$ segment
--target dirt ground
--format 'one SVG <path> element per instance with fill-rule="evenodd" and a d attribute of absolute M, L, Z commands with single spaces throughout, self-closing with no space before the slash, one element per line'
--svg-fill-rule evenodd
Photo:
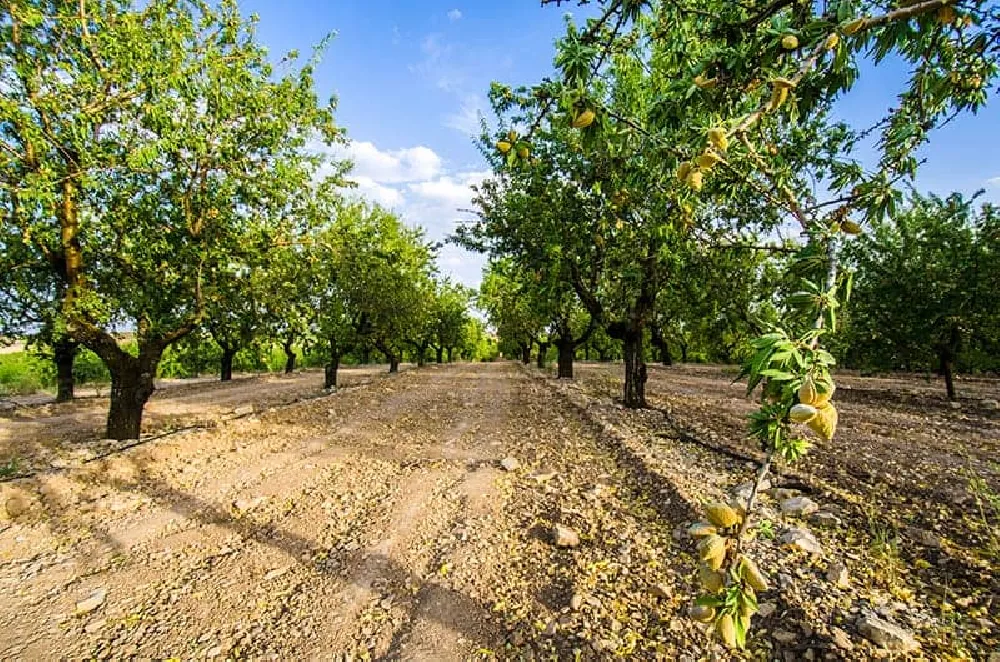
<path fill-rule="evenodd" d="M 856 628 L 857 619 L 873 613 L 912 630 L 923 648 L 912 659 L 989 659 L 997 641 L 998 588 L 985 554 L 985 537 L 961 539 L 955 512 L 970 513 L 940 490 L 959 495 L 965 466 L 983 468 L 993 489 L 998 426 L 993 413 L 899 402 L 890 406 L 907 439 L 886 435 L 885 404 L 844 397 L 842 453 L 818 448 L 808 471 L 783 474 L 775 489 L 807 494 L 838 520 L 832 527 L 809 523 L 826 551 L 809 560 L 780 546 L 762 527 L 751 549 L 781 588 L 760 595 L 769 613 L 756 619 L 748 653 L 731 657 L 685 614 L 696 591 L 693 541 L 684 533 L 705 500 L 718 498 L 752 474 L 741 419 L 750 406 L 721 368 L 653 368 L 649 392 L 662 411 L 629 412 L 614 403 L 621 366 L 582 366 L 576 383 L 559 382 L 515 364 L 435 365 L 394 376 L 357 375 L 366 385 L 280 407 L 294 399 L 321 395 L 317 374 L 228 385 L 198 385 L 158 394 L 161 415 L 186 421 L 215 416 L 217 427 L 174 434 L 90 461 L 78 457 L 99 422 L 81 415 L 74 426 L 58 408 L 28 420 L 2 421 L 0 450 L 17 443 L 22 429 L 47 443 L 46 458 L 75 460 L 1 485 L 8 516 L 0 521 L 0 659 L 298 660 L 633 659 L 911 659 L 876 647 Z M 865 507 L 884 484 L 876 523 L 893 527 L 884 552 L 874 552 Z M 850 587 L 833 587 L 824 575 L 831 562 L 843 560 L 850 570 Z M 218 420 L 249 403 L 257 413 L 232 420 Z M 774 529 L 802 524 L 772 512 Z M 914 530 L 922 531 L 919 548 L 907 549 Z M 829 457 L 839 458 L 845 468 L 824 469 Z M 557 544 L 556 527 L 567 529 L 569 538 Z M 910 481 L 919 472 L 926 487 Z"/>
<path fill-rule="evenodd" d="M 182 380 L 157 380 L 157 389 L 144 410 L 143 435 L 149 435 L 191 426 L 210 426 L 236 412 L 261 411 L 323 394 L 323 371 L 301 371 L 290 375 L 270 374 L 255 376 L 238 376 L 226 383 L 207 377 Z M 86 387 L 78 390 L 78 398 L 68 403 L 56 404 L 51 396 L 44 394 L 14 398 L 19 407 L 0 411 L 0 465 L 14 460 L 22 472 L 48 469 L 50 464 L 91 450 L 100 450 L 93 442 L 102 438 L 109 404 L 107 388 L 96 390 Z M 386 373 L 387 365 L 341 367 L 337 380 L 342 388 L 350 388 L 369 383 L 375 377 Z"/>

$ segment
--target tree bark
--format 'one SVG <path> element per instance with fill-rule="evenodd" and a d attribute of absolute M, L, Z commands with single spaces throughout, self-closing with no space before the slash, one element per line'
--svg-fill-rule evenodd
<path fill-rule="evenodd" d="M 646 407 L 645 388 L 647 377 L 647 370 L 645 362 L 642 327 L 638 329 L 628 329 L 623 335 L 623 349 L 625 369 L 625 378 L 623 398 L 623 403 L 625 407 L 636 409 Z"/>
<path fill-rule="evenodd" d="M 531 357 L 531 345 L 527 343 L 521 345 L 521 359 L 523 364 L 526 365 L 530 363 Z"/>
<path fill-rule="evenodd" d="M 673 358 L 668 343 L 664 342 L 660 348 L 661 356 L 661 361 L 664 366 L 671 366 L 673 363 Z"/>
<path fill-rule="evenodd" d="M 226 346 L 222 347 L 223 352 L 221 357 L 220 374 L 221 382 L 232 381 L 233 363 L 236 353 L 236 349 Z"/>
<path fill-rule="evenodd" d="M 591 349 L 590 345 L 588 344 L 587 344 L 584 349 L 585 355 L 585 359 L 586 361 L 590 361 Z"/>
<path fill-rule="evenodd" d="M 687 363 L 688 359 L 688 345 L 685 341 L 680 343 L 681 353 L 681 363 Z"/>
<path fill-rule="evenodd" d="M 436 350 L 436 362 L 439 364 L 443 363 L 443 359 L 444 349 L 443 347 L 437 347 Z"/>
<path fill-rule="evenodd" d="M 296 355 L 293 348 L 293 341 L 290 338 L 283 343 L 283 347 L 286 358 L 286 362 L 284 370 L 284 374 L 291 374 L 294 372 L 296 360 Z"/>
<path fill-rule="evenodd" d="M 539 343 L 539 349 L 536 362 L 536 366 L 540 369 L 545 369 L 547 354 L 549 343 Z"/>
<path fill-rule="evenodd" d="M 397 356 L 393 354 L 389 354 L 389 364 L 390 362 L 389 373 L 394 374 L 399 372 L 399 360 Z"/>
<path fill-rule="evenodd" d="M 453 362 L 453 352 L 454 348 L 448 346 L 447 351 L 447 361 L 449 364 Z"/>
<path fill-rule="evenodd" d="M 574 379 L 573 366 L 575 355 L 575 343 L 570 339 L 564 339 L 560 338 L 556 343 L 558 351 L 557 370 L 557 377 L 561 379 Z"/>
<path fill-rule="evenodd" d="M 110 407 L 106 427 L 106 437 L 114 440 L 136 439 L 140 438 L 142 414 L 144 406 L 155 390 L 154 377 L 159 357 L 133 357 L 124 353 L 107 363 L 112 379 Z"/>
<path fill-rule="evenodd" d="M 330 344 L 330 351 L 329 360 L 324 369 L 325 376 L 324 381 L 324 388 L 329 389 L 336 389 L 338 385 L 338 372 L 341 355 L 339 349 L 335 341 L 331 339 Z"/>
<path fill-rule="evenodd" d="M 53 359 L 56 367 L 57 387 L 56 402 L 64 402 L 71 401 L 74 396 L 74 386 L 73 365 L 79 344 L 65 337 L 53 344 Z"/>

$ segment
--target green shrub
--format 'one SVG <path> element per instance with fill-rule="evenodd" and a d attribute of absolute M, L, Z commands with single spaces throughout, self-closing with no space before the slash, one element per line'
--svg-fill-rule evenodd
<path fill-rule="evenodd" d="M 45 373 L 45 367 L 42 360 L 26 351 L 8 353 L 0 355 L 0 394 L 5 396 L 30 394 L 39 390 L 44 386 L 43 377 Z"/>

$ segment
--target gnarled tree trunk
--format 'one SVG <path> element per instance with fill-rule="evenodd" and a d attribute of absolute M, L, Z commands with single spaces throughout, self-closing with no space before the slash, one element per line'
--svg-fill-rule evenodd
<path fill-rule="evenodd" d="M 539 343 L 539 349 L 537 357 L 536 364 L 537 368 L 541 369 L 545 368 L 549 343 Z"/>
<path fill-rule="evenodd" d="M 222 355 L 220 361 L 220 377 L 222 382 L 231 381 L 232 379 L 234 358 L 236 354 L 236 349 L 228 346 L 222 346 Z"/>
<path fill-rule="evenodd" d="M 56 402 L 66 402 L 72 400 L 74 396 L 74 386 L 73 365 L 79 344 L 65 337 L 53 344 L 53 360 L 56 367 L 57 387 Z"/>
<path fill-rule="evenodd" d="M 286 361 L 284 371 L 285 374 L 291 374 L 294 372 L 296 360 L 296 355 L 293 348 L 293 340 L 290 338 L 283 343 L 283 347 L 286 357 Z"/>
<path fill-rule="evenodd" d="M 341 355 L 336 340 L 330 339 L 330 350 L 329 359 L 324 369 L 324 388 L 329 389 L 336 389 L 338 385 L 338 372 Z"/>
<path fill-rule="evenodd" d="M 575 344 L 571 338 L 561 338 L 556 341 L 558 351 L 557 368 L 557 377 L 561 379 L 572 379 L 574 375 L 573 372 L 573 366 L 575 355 Z"/>

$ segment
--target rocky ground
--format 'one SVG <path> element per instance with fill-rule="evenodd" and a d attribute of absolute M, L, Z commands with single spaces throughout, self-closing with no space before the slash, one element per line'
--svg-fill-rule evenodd
<path fill-rule="evenodd" d="M 705 428 L 687 432 L 677 420 L 689 407 L 674 391 L 691 389 L 687 373 L 655 375 L 651 390 L 675 407 L 668 413 L 623 411 L 610 397 L 617 371 L 587 366 L 576 383 L 561 383 L 514 364 L 465 364 L 422 369 L 287 406 L 274 407 L 86 461 L 75 456 L 33 476 L 0 484 L 0 659 L 272 659 L 276 660 L 641 659 L 679 660 L 730 659 L 685 613 L 695 592 L 693 542 L 685 532 L 705 500 L 727 496 L 752 474 L 752 462 L 724 442 L 714 422 L 740 419 L 738 408 L 701 420 L 716 397 L 692 392 L 691 418 Z M 752 551 L 772 574 L 746 659 L 942 659 L 965 652 L 970 659 L 988 659 L 997 636 L 995 585 L 972 551 L 959 553 L 944 533 L 927 569 L 912 561 L 895 529 L 885 538 L 886 552 L 874 550 L 856 513 L 869 497 L 804 475 L 781 475 L 767 496 L 769 525 L 758 525 Z M 51 444 L 56 461 L 75 446 L 65 442 Z"/>

